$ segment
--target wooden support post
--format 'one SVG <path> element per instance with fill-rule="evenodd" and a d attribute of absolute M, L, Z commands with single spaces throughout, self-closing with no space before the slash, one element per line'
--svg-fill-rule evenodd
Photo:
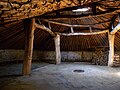
<path fill-rule="evenodd" d="M 92 32 L 92 28 L 89 24 L 89 28 L 90 32 Z"/>
<path fill-rule="evenodd" d="M 71 33 L 74 33 L 73 27 L 71 27 Z"/>
<path fill-rule="evenodd" d="M 61 63 L 61 59 L 60 46 L 60 35 L 57 34 L 55 38 L 54 39 L 55 43 L 55 47 L 56 57 L 56 64 L 60 64 Z"/>
<path fill-rule="evenodd" d="M 49 22 L 48 23 L 49 28 L 51 31 L 51 26 Z"/>
<path fill-rule="evenodd" d="M 23 65 L 23 75 L 29 75 L 31 72 L 31 64 L 32 60 L 33 46 L 34 36 L 35 24 L 34 26 L 35 22 L 35 18 L 33 18 L 27 21 L 31 21 L 26 23 L 31 23 L 27 25 L 29 26 L 26 27 L 28 27 L 25 31 L 26 36 L 25 39 L 26 37 L 25 50 L 25 55 Z"/>
<path fill-rule="evenodd" d="M 113 66 L 114 58 L 114 42 L 115 34 L 109 34 L 108 38 L 109 36 L 109 55 L 108 66 Z"/>

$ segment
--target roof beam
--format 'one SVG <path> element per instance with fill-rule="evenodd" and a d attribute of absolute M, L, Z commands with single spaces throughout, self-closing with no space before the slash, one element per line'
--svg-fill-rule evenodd
<path fill-rule="evenodd" d="M 118 15 L 119 14 L 115 14 L 112 18 L 110 24 L 110 30 L 111 32 L 114 28 L 114 23 Z"/>
<path fill-rule="evenodd" d="M 110 31 L 106 30 L 104 31 L 95 32 L 87 33 L 79 33 L 81 32 L 77 33 L 59 33 L 60 35 L 69 36 L 82 35 L 94 35 L 107 33 Z"/>
<path fill-rule="evenodd" d="M 42 21 L 48 22 L 54 24 L 60 25 L 68 27 L 88 27 L 93 26 L 104 23 L 105 22 L 95 23 L 97 24 L 93 24 L 89 25 L 91 24 L 87 25 L 74 25 L 62 23 L 53 21 L 45 20 Z M 108 22 L 108 21 L 107 20 L 107 22 Z"/>
<path fill-rule="evenodd" d="M 43 30 L 47 32 L 54 37 L 57 35 L 55 33 L 51 31 L 52 30 L 42 25 L 40 25 L 36 23 L 35 24 L 36 28 L 38 28 Z"/>
<path fill-rule="evenodd" d="M 111 34 L 115 34 L 119 29 L 120 31 L 120 23 L 118 23 L 118 25 L 109 33 Z"/>
<path fill-rule="evenodd" d="M 48 28 L 42 25 L 40 25 L 36 23 L 35 24 L 36 28 L 42 29 L 43 30 L 47 32 L 53 36 L 54 37 L 58 34 L 61 35 L 67 36 L 80 35 L 95 35 L 99 34 L 108 33 L 110 31 L 106 30 L 97 32 L 83 33 L 79 32 L 80 33 L 74 33 L 74 31 L 73 31 L 70 33 L 66 33 L 54 32 L 52 31 Z M 56 34 L 56 33 L 57 33 L 57 34 Z"/>

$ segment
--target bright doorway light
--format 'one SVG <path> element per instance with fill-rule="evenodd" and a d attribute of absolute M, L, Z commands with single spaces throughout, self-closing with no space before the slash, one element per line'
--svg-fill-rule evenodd
<path fill-rule="evenodd" d="M 84 12 L 89 10 L 91 8 L 89 7 L 85 8 L 81 8 L 74 10 L 71 11 L 75 12 Z"/>
<path fill-rule="evenodd" d="M 119 72 L 115 74 L 119 75 L 117 76 L 120 76 L 120 72 Z"/>

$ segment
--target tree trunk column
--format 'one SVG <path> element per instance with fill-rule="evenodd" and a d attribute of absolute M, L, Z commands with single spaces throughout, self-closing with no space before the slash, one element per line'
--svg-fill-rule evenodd
<path fill-rule="evenodd" d="M 61 63 L 61 59 L 60 46 L 60 35 L 56 34 L 58 35 L 54 38 L 55 43 L 55 47 L 56 57 L 56 64 L 60 64 Z"/>
<path fill-rule="evenodd" d="M 109 34 L 109 55 L 108 66 L 113 66 L 114 58 L 114 42 L 115 34 Z"/>
<path fill-rule="evenodd" d="M 29 27 L 25 30 L 25 36 L 26 34 L 25 40 L 26 38 L 25 45 L 25 56 L 24 54 L 25 58 L 24 56 L 23 67 L 23 75 L 29 75 L 31 72 L 31 66 L 32 58 L 33 48 L 34 36 L 35 24 L 34 26 L 35 20 L 35 18 L 30 19 L 32 20 L 27 20 L 31 22 L 28 23 L 31 23 L 27 26 Z"/>

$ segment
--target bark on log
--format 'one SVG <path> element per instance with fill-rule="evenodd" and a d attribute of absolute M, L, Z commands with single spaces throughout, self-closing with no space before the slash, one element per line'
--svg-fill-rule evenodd
<path fill-rule="evenodd" d="M 109 34 L 109 55 L 108 66 L 113 66 L 114 58 L 114 42 L 115 34 Z"/>
<path fill-rule="evenodd" d="M 60 35 L 56 34 L 58 35 L 54 38 L 55 43 L 55 47 L 56 57 L 56 64 L 60 64 L 61 63 L 61 59 L 60 46 Z"/>
<path fill-rule="evenodd" d="M 35 24 L 36 28 L 38 28 L 47 32 L 54 37 L 56 36 L 56 33 L 52 32 L 51 29 L 48 28 L 42 25 L 40 25 L 36 23 Z"/>
<path fill-rule="evenodd" d="M 31 73 L 31 66 L 32 58 L 33 48 L 34 34 L 35 27 L 34 26 L 35 20 L 33 17 L 30 21 L 29 27 L 27 31 L 26 29 L 26 39 L 25 52 L 25 56 L 23 64 L 23 75 L 27 75 Z"/>
<path fill-rule="evenodd" d="M 61 35 L 68 36 L 81 35 L 92 35 L 103 34 L 108 32 L 108 30 L 104 30 L 104 31 L 95 32 L 85 33 L 79 33 L 81 32 L 77 33 L 58 33 Z"/>
<path fill-rule="evenodd" d="M 119 29 L 120 31 L 120 23 L 118 23 L 114 29 L 109 33 L 111 34 L 115 34 Z"/>
<path fill-rule="evenodd" d="M 120 66 L 120 54 L 119 53 L 115 53 L 114 58 L 114 66 Z"/>
<path fill-rule="evenodd" d="M 84 25 L 74 25 L 63 23 L 58 22 L 54 21 L 46 20 L 42 20 L 46 22 L 47 22 L 58 25 L 69 27 L 88 27 L 97 25 L 105 23 L 106 22 L 95 23 L 97 24 L 92 24 L 86 25 L 88 24 Z M 110 21 L 105 21 L 108 22 Z"/>
<path fill-rule="evenodd" d="M 81 6 L 85 4 L 87 4 L 91 3 L 91 2 L 91 0 L 1 0 L 0 3 L 0 22 L 6 22 L 10 21 L 23 19 L 32 17 L 39 16 L 46 13 L 47 12 L 51 12 L 56 10 L 61 9 L 68 7 L 79 6 L 77 5 Z M 94 2 L 98 1 L 100 0 L 95 0 L 93 1 L 92 2 Z"/>
<path fill-rule="evenodd" d="M 98 50 L 94 52 L 93 55 L 92 64 L 99 65 L 104 65 L 104 66 L 108 64 L 108 51 L 104 51 L 100 50 L 98 52 Z"/>

